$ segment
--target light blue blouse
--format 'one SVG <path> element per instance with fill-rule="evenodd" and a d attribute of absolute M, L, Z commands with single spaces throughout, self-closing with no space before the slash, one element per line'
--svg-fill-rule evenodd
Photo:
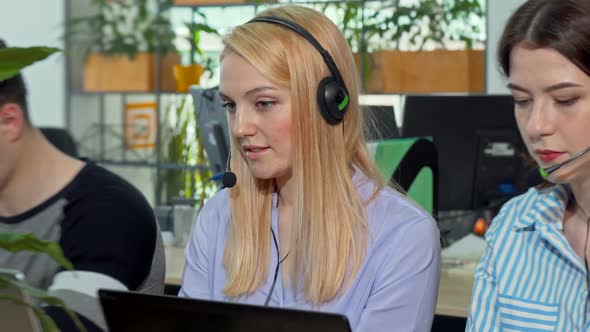
<path fill-rule="evenodd" d="M 292 287 L 282 284 L 281 271 L 270 299 L 270 306 L 339 313 L 346 315 L 353 330 L 370 332 L 389 331 L 430 331 L 437 299 L 440 269 L 440 245 L 438 228 L 431 216 L 406 197 L 390 188 L 383 188 L 366 209 L 369 231 L 369 238 L 366 258 L 350 287 L 332 301 L 318 306 L 306 303 L 301 294 L 293 294 Z M 226 275 L 222 260 L 230 218 L 229 190 L 221 190 L 204 205 L 194 226 L 192 237 L 185 250 L 186 262 L 180 296 L 211 300 L 263 305 L 272 284 L 277 257 L 276 248 L 272 249 L 269 273 L 266 281 L 254 294 L 237 298 L 228 298 L 222 293 L 226 283 Z M 361 198 L 366 201 L 374 190 L 374 184 L 357 168 L 353 181 Z M 277 234 L 279 217 L 275 196 L 272 212 L 272 230 Z"/>

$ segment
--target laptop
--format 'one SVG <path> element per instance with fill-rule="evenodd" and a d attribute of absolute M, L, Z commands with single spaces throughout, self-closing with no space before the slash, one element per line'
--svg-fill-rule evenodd
<path fill-rule="evenodd" d="M 186 331 L 197 332 L 294 332 L 351 332 L 348 320 L 344 315 L 240 304 L 192 299 L 173 296 L 150 295 L 131 292 L 108 290 L 99 290 L 99 296 L 107 324 L 110 332 L 128 332 L 133 331 L 152 332 L 182 332 Z"/>
<path fill-rule="evenodd" d="M 31 332 L 42 332 L 41 326 L 32 308 L 33 305 L 29 296 L 20 289 L 2 281 L 9 280 L 15 282 L 24 282 L 24 276 L 20 271 L 7 269 L 0 269 L 0 275 L 3 279 L 0 279 L 0 313 L 1 331 L 8 331 Z M 15 299 L 14 301 L 5 299 L 7 298 Z"/>

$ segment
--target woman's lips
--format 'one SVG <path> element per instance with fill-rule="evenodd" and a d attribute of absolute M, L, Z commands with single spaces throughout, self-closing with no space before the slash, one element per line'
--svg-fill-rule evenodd
<path fill-rule="evenodd" d="M 555 160 L 566 153 L 562 152 L 560 152 L 547 150 L 543 150 L 538 152 L 538 155 L 541 160 L 546 163 L 551 162 Z"/>
<path fill-rule="evenodd" d="M 270 150 L 270 148 L 268 147 L 258 147 L 260 146 L 253 147 L 247 146 L 243 148 L 247 158 L 251 160 L 256 160 L 262 157 L 266 152 Z"/>

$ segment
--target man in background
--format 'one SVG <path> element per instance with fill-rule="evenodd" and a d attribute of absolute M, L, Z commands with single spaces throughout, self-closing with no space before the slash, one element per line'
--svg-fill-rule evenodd
<path fill-rule="evenodd" d="M 66 256 L 73 264 L 76 271 L 65 271 L 46 255 L 25 252 L 11 253 L 0 249 L 0 267 L 21 270 L 30 285 L 47 290 L 64 301 L 69 308 L 74 309 L 90 332 L 107 329 L 97 296 L 97 290 L 101 288 L 138 291 L 144 293 L 163 294 L 165 267 L 164 250 L 154 214 L 149 204 L 138 190 L 120 177 L 89 161 L 76 159 L 61 152 L 48 141 L 39 130 L 31 124 L 27 106 L 27 92 L 21 74 L 0 82 L 0 232 L 32 233 L 44 240 L 59 242 Z M 66 313 L 56 307 L 46 307 L 46 311 L 64 332 L 75 328 Z M 0 40 L 0 47 L 7 47 Z"/>

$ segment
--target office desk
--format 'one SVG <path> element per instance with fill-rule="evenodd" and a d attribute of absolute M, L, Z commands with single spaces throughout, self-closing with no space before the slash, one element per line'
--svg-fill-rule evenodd
<path fill-rule="evenodd" d="M 185 263 L 184 252 L 184 248 L 177 247 L 173 246 L 165 246 L 166 268 L 165 284 L 173 285 L 180 285 L 182 281 L 182 275 Z"/>
<path fill-rule="evenodd" d="M 440 315 L 462 317 L 467 317 L 471 296 L 472 289 L 474 280 L 473 276 L 474 270 L 470 267 L 464 268 L 442 269 L 441 276 L 436 314 Z M 180 285 L 182 280 L 182 274 L 185 262 L 184 255 L 184 248 L 172 247 L 165 247 L 166 261 L 166 276 L 165 280 L 166 284 L 175 285 Z"/>
<path fill-rule="evenodd" d="M 470 267 L 466 268 L 461 268 L 447 269 L 443 268 L 441 272 L 438 299 L 436 310 L 436 314 L 439 315 L 461 317 L 466 318 L 468 314 L 474 280 L 474 269 Z"/>

